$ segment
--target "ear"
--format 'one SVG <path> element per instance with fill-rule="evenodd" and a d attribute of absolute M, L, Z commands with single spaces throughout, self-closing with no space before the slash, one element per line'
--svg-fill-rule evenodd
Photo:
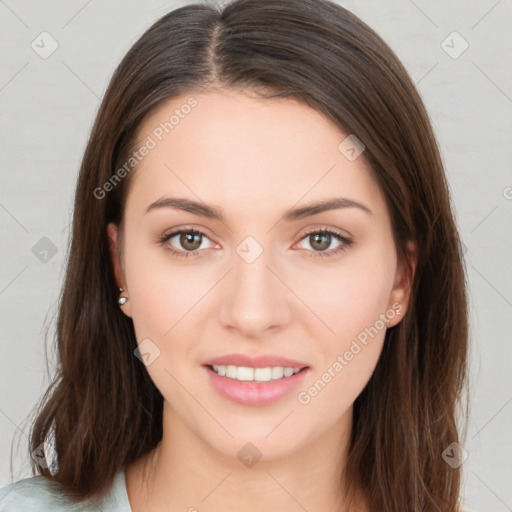
<path fill-rule="evenodd" d="M 121 259 L 121 254 L 119 240 L 119 231 L 117 226 L 113 223 L 109 223 L 107 227 L 107 233 L 109 245 L 110 257 L 116 283 L 118 287 L 123 289 L 122 295 L 128 297 L 128 301 L 124 305 L 120 306 L 122 311 L 128 316 L 131 317 L 131 306 L 128 291 Z"/>
<path fill-rule="evenodd" d="M 404 260 L 398 263 L 394 284 L 390 296 L 388 306 L 388 310 L 394 310 L 396 314 L 391 318 L 388 319 L 387 328 L 397 325 L 402 319 L 407 311 L 410 299 L 412 285 L 415 273 L 417 262 L 417 246 L 412 242 L 408 242 L 406 246 L 406 254 Z"/>

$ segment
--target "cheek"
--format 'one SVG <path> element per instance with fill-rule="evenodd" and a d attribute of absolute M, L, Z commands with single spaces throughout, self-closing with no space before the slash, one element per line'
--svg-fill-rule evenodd
<path fill-rule="evenodd" d="M 170 337 L 175 326 L 184 319 L 188 312 L 200 299 L 211 285 L 207 282 L 202 283 L 197 273 L 185 269 L 181 265 L 171 262 L 164 253 L 164 249 L 154 250 L 148 250 L 134 243 L 130 253 L 127 250 L 126 271 L 128 286 L 130 291 L 131 313 L 138 338 L 147 337 L 163 340 L 165 336 Z"/>
<path fill-rule="evenodd" d="M 358 396 L 368 381 L 378 361 L 384 342 L 387 324 L 386 319 L 394 318 L 395 310 L 388 311 L 389 298 L 393 286 L 395 263 L 394 253 L 391 245 L 391 251 L 370 250 L 346 260 L 336 269 L 329 269 L 329 274 L 319 275 L 317 280 L 308 282 L 309 291 L 307 295 L 311 301 L 307 303 L 329 329 L 322 329 L 322 336 L 310 334 L 316 341 L 318 359 L 315 368 L 302 391 L 304 395 L 297 397 L 302 406 L 311 403 L 311 409 L 326 407 L 334 417 L 348 407 Z"/>
<path fill-rule="evenodd" d="M 336 268 L 327 269 L 317 274 L 316 278 L 304 283 L 305 287 L 301 294 L 308 298 L 308 305 L 315 314 L 328 326 L 330 330 L 325 330 L 325 336 L 329 341 L 328 347 L 342 348 L 347 342 L 354 338 L 366 328 L 373 326 L 382 314 L 386 312 L 393 284 L 395 263 L 393 257 L 379 258 L 371 253 L 366 257 L 354 258 L 350 261 L 346 260 Z"/>
<path fill-rule="evenodd" d="M 388 280 L 368 275 L 358 277 L 353 274 L 342 280 L 341 286 L 331 283 L 322 298 L 318 297 L 317 305 L 324 314 L 323 318 L 334 334 L 327 332 L 321 336 L 316 336 L 318 357 L 314 370 L 297 394 L 297 401 L 304 410 L 305 418 L 322 418 L 322 423 L 328 425 L 337 421 L 341 415 L 348 411 L 369 380 L 380 357 L 386 333 L 386 310 L 389 293 Z M 330 295 L 330 300 L 325 299 Z"/>
<path fill-rule="evenodd" d="M 130 292 L 131 314 L 138 343 L 148 339 L 152 341 L 151 347 L 157 346 L 158 356 L 147 366 L 147 370 L 156 387 L 161 391 L 167 401 L 178 407 L 185 407 L 188 399 L 174 379 L 181 383 L 186 375 L 181 372 L 187 366 L 182 363 L 190 361 L 193 356 L 194 345 L 191 341 L 191 321 L 194 317 L 194 305 L 198 306 L 201 298 L 211 286 L 210 282 L 197 280 L 199 276 L 190 271 L 186 271 L 182 266 L 170 263 L 166 256 L 134 244 L 126 260 L 126 272 L 128 285 Z"/>

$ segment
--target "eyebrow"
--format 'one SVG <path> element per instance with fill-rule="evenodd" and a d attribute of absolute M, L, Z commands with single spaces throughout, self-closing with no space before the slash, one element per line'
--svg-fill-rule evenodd
<path fill-rule="evenodd" d="M 345 198 L 332 198 L 315 202 L 303 207 L 289 209 L 284 212 L 282 219 L 287 222 L 295 221 L 330 210 L 349 208 L 357 208 L 372 216 L 373 212 L 368 207 L 356 201 Z M 224 222 L 224 218 L 221 207 L 214 205 L 208 205 L 191 199 L 172 197 L 163 197 L 154 202 L 147 207 L 145 213 L 155 209 L 164 208 L 172 208 L 177 209 L 208 218 L 218 220 Z"/>

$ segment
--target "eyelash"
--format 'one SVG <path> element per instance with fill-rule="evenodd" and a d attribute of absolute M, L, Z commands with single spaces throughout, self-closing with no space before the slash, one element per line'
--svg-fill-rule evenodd
<path fill-rule="evenodd" d="M 309 257 L 330 257 L 336 255 L 341 252 L 346 250 L 353 243 L 352 239 L 336 231 L 325 228 L 320 229 L 312 229 L 308 231 L 301 237 L 300 242 L 312 234 L 327 234 L 332 236 L 342 243 L 337 249 L 329 251 L 310 251 Z M 188 234 L 201 235 L 208 238 L 208 235 L 202 231 L 193 228 L 187 229 L 183 229 L 177 230 L 158 238 L 159 245 L 162 246 L 173 237 L 179 234 Z M 187 257 L 194 256 L 201 251 L 200 250 L 192 251 L 183 251 L 177 250 L 171 247 L 166 247 L 166 250 L 170 251 L 172 254 L 181 257 Z"/>

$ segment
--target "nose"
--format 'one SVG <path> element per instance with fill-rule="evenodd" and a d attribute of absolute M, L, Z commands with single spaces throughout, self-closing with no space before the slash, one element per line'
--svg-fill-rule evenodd
<path fill-rule="evenodd" d="M 283 283 L 277 276 L 268 251 L 263 250 L 262 254 L 252 262 L 248 262 L 237 254 L 233 255 L 233 269 L 227 277 L 228 281 L 223 288 L 222 304 L 220 310 L 220 321 L 225 328 L 236 330 L 241 335 L 248 338 L 256 338 L 261 337 L 271 331 L 276 331 L 286 326 L 290 322 L 291 312 L 288 302 L 291 294 Z"/>

